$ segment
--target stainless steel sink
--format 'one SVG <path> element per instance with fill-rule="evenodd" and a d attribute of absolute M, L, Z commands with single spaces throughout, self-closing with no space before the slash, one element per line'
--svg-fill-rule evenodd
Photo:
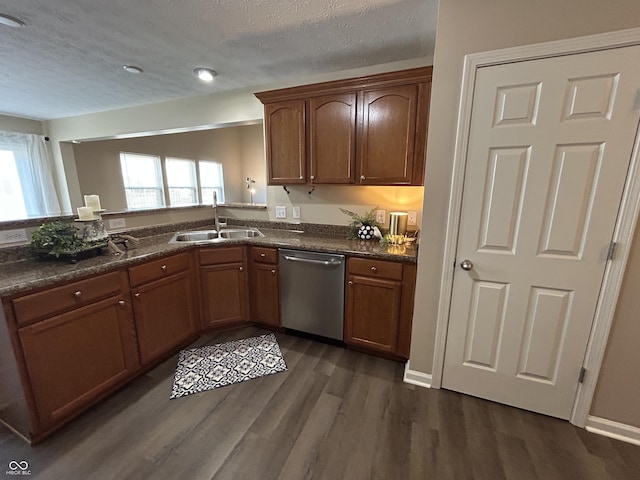
<path fill-rule="evenodd" d="M 240 228 L 236 229 L 224 229 L 219 232 L 215 230 L 177 232 L 168 243 L 211 243 L 224 242 L 225 240 L 258 237 L 265 237 L 257 228 L 247 228 L 245 229 Z"/>

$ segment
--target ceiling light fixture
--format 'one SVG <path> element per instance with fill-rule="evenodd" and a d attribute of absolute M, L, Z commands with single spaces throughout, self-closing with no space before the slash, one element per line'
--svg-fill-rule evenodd
<path fill-rule="evenodd" d="M 11 27 L 17 28 L 24 27 L 26 24 L 22 21 L 16 18 L 9 15 L 4 14 L 0 14 L 0 24 L 2 24 Z"/>
<path fill-rule="evenodd" d="M 194 69 L 194 72 L 197 77 L 202 81 L 207 83 L 212 82 L 217 75 L 217 74 L 218 73 L 211 69 L 202 67 L 201 67 Z"/>
<path fill-rule="evenodd" d="M 144 70 L 139 67 L 131 65 L 124 65 L 123 68 L 126 72 L 135 74 L 139 74 L 143 72 L 143 71 Z"/>

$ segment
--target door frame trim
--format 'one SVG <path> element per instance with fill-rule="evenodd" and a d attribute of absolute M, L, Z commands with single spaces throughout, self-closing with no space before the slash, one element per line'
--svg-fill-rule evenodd
<path fill-rule="evenodd" d="M 557 41 L 465 55 L 463 70 L 452 173 L 437 319 L 431 388 L 440 388 L 442 384 L 446 342 L 453 288 L 454 270 L 462 204 L 462 197 L 476 73 L 479 68 L 496 65 L 640 45 L 640 28 L 629 29 Z M 640 129 L 636 136 L 617 220 L 614 228 L 613 241 L 618 242 L 617 258 L 607 263 L 583 366 L 588 371 L 583 384 L 579 384 L 569 422 L 581 427 L 585 426 L 594 394 L 627 262 L 640 208 Z"/>

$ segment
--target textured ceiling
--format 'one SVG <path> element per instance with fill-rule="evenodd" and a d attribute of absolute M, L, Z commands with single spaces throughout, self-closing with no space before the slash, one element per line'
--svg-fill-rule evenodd
<path fill-rule="evenodd" d="M 287 79 L 433 55 L 437 0 L 72 0 L 0 0 L 0 12 L 22 19 L 28 25 L 19 29 L 0 26 L 0 113 L 36 119 L 51 119 L 246 87 L 265 85 Z M 219 72 L 213 85 L 198 83 L 191 71 L 197 66 L 210 66 Z M 141 75 L 128 74 L 121 67 L 126 64 L 138 65 L 145 70 Z"/>

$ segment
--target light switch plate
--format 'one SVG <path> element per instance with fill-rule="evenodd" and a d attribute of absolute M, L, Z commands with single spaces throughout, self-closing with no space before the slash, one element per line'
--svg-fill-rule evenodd
<path fill-rule="evenodd" d="M 292 217 L 295 219 L 300 219 L 301 214 L 300 207 L 301 206 L 293 206 L 292 209 Z"/>
<path fill-rule="evenodd" d="M 110 219 L 108 222 L 109 226 L 109 229 L 117 229 L 124 228 L 126 227 L 126 223 L 124 218 L 118 218 L 114 219 Z"/>
<path fill-rule="evenodd" d="M 408 225 L 413 225 L 414 227 L 417 223 L 417 212 L 413 211 L 409 211 L 411 212 L 408 212 Z"/>
<path fill-rule="evenodd" d="M 376 221 L 381 224 L 384 225 L 386 222 L 386 211 L 384 210 L 376 210 Z"/>
<path fill-rule="evenodd" d="M 25 229 L 16 229 L 12 230 L 8 230 L 0 231 L 0 244 L 23 242 L 28 241 L 27 235 Z"/>
<path fill-rule="evenodd" d="M 277 206 L 275 207 L 276 211 L 276 218 L 279 219 L 287 219 L 286 206 Z"/>

